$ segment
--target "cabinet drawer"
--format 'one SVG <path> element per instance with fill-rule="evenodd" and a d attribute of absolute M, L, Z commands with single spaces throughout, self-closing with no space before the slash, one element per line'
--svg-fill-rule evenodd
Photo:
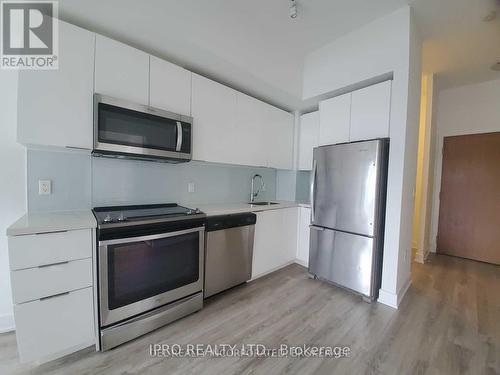
<path fill-rule="evenodd" d="M 92 286 L 92 260 L 90 258 L 70 262 L 38 267 L 14 271 L 11 271 L 11 277 L 13 297 L 14 303 L 21 303 L 61 293 Z"/>
<path fill-rule="evenodd" d="M 9 245 L 9 252 L 10 266 L 11 270 L 15 270 L 34 267 L 56 263 L 92 257 L 92 233 L 90 229 L 39 234 L 9 237 L 8 241 Z"/>
<path fill-rule="evenodd" d="M 95 344 L 93 309 L 93 299 L 92 288 L 85 288 L 47 299 L 33 301 L 14 306 L 17 339 L 19 354 L 22 362 L 37 360 L 41 362 L 53 359 Z"/>

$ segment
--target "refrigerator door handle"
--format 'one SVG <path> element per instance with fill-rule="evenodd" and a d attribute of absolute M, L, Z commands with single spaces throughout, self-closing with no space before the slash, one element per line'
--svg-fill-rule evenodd
<path fill-rule="evenodd" d="M 311 223 L 314 223 L 315 219 L 315 206 L 314 208 L 315 202 L 314 203 L 315 193 L 315 186 L 316 178 L 317 166 L 317 162 L 315 158 L 313 161 L 312 174 L 311 173 L 310 189 L 310 194 L 311 214 Z"/>

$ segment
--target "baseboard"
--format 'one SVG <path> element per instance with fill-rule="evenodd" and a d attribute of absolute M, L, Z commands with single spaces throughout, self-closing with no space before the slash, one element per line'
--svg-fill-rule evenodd
<path fill-rule="evenodd" d="M 14 316 L 12 315 L 2 315 L 4 316 L 0 316 L 0 333 L 4 333 L 8 332 L 16 330 L 15 329 L 15 325 Z"/>
<path fill-rule="evenodd" d="M 294 259 L 284 264 L 274 268 L 262 273 L 257 275 L 249 280 L 248 282 L 252 281 L 267 275 L 283 268 L 295 263 L 295 259 Z"/>
<path fill-rule="evenodd" d="M 429 255 L 429 252 L 425 253 L 423 253 L 423 250 L 417 249 L 416 252 L 414 260 L 419 263 L 424 264 L 426 261 Z"/>
<path fill-rule="evenodd" d="M 397 310 L 406 293 L 411 285 L 411 276 L 405 283 L 401 289 L 396 293 L 389 292 L 381 288 L 379 291 L 379 296 L 377 302 L 384 304 Z"/>
<path fill-rule="evenodd" d="M 301 259 L 297 258 L 296 258 L 294 262 L 295 263 L 300 265 L 306 268 L 308 268 L 308 261 L 305 261 Z"/>

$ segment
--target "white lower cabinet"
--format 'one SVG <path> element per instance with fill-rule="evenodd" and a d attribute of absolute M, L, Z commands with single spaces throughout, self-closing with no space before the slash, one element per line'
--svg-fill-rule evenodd
<path fill-rule="evenodd" d="M 311 209 L 307 207 L 299 207 L 299 216 L 298 235 L 297 258 L 297 262 L 302 265 L 307 267 L 309 259 L 309 249 L 310 229 L 309 227 L 310 223 Z"/>
<path fill-rule="evenodd" d="M 14 305 L 17 341 L 20 358 L 22 362 L 35 361 L 43 362 L 57 358 L 95 344 L 94 331 L 93 302 L 93 295 L 92 288 L 90 287 L 21 304 Z"/>
<path fill-rule="evenodd" d="M 255 227 L 255 232 L 252 271 L 252 279 L 262 276 L 289 264 L 295 261 L 297 248 L 297 228 L 299 208 L 294 207 L 290 208 L 286 208 L 257 212 L 257 219 Z"/>
<path fill-rule="evenodd" d="M 95 344 L 93 277 L 93 234 L 91 228 L 58 232 L 15 236 L 9 237 L 9 256 L 17 341 L 19 354 L 21 361 L 43 363 Z"/>

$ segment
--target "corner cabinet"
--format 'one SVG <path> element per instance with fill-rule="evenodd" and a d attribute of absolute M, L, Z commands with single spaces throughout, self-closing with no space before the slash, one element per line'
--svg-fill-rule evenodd
<path fill-rule="evenodd" d="M 130 101 L 134 103 L 149 105 L 149 55 L 144 52 L 124 44 L 97 34 L 95 46 L 95 92 L 101 94 L 110 96 Z"/>
<path fill-rule="evenodd" d="M 269 121 L 266 123 L 262 141 L 266 142 L 267 149 L 268 167 L 279 169 L 293 169 L 293 149 L 294 127 L 294 116 L 290 113 L 269 105 L 267 108 Z"/>
<path fill-rule="evenodd" d="M 303 114 L 300 119 L 299 134 L 298 157 L 298 170 L 312 170 L 313 154 L 313 149 L 319 146 L 319 111 Z"/>
<path fill-rule="evenodd" d="M 57 70 L 23 70 L 19 72 L 18 103 L 18 119 L 17 138 L 19 143 L 26 145 L 36 145 L 92 149 L 94 50 L 95 34 L 59 20 L 59 58 Z"/>
<path fill-rule="evenodd" d="M 292 169 L 293 155 L 293 115 L 228 87 L 196 74 L 192 74 L 192 94 L 193 140 L 193 156 L 195 160 L 254 166 L 261 166 L 280 169 Z"/>
<path fill-rule="evenodd" d="M 292 207 L 256 212 L 257 218 L 255 229 L 254 245 L 252 269 L 252 279 L 258 278 L 294 262 L 296 257 L 297 247 L 297 232 L 299 207 Z"/>

